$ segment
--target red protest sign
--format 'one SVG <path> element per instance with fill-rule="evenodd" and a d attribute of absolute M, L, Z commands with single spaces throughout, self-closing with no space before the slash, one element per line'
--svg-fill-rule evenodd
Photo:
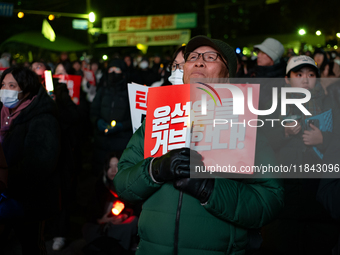
<path fill-rule="evenodd" d="M 7 69 L 8 68 L 2 67 L 0 67 L 0 76 L 3 72 L 3 71 Z"/>
<path fill-rule="evenodd" d="M 84 68 L 83 70 L 85 79 L 91 84 L 89 85 L 96 86 L 96 78 L 94 72 L 91 70 Z"/>
<path fill-rule="evenodd" d="M 190 84 L 185 85 L 167 86 L 161 87 L 149 88 L 148 92 L 147 109 L 145 128 L 145 133 L 144 156 L 147 157 L 155 157 L 160 156 L 173 149 L 180 148 L 185 146 L 188 120 L 190 109 Z"/>
<path fill-rule="evenodd" d="M 256 134 L 258 124 L 257 115 L 253 113 L 248 107 L 248 93 L 250 88 L 252 92 L 251 97 L 252 105 L 257 109 L 259 98 L 259 84 L 228 84 L 229 89 L 218 84 L 192 84 L 190 85 L 179 85 L 153 88 L 149 88 L 148 95 L 148 104 L 145 131 L 144 154 L 145 158 L 161 156 L 170 150 L 183 147 L 188 147 L 199 152 L 202 155 L 205 166 L 230 166 L 237 170 L 233 173 L 240 173 L 251 174 L 253 170 L 240 172 L 241 167 L 254 166 L 255 156 Z M 244 108 L 243 114 L 233 114 L 234 106 Z M 238 92 L 237 97 L 233 94 L 229 87 Z M 190 143 L 185 142 L 190 139 Z"/>
<path fill-rule="evenodd" d="M 59 82 L 62 83 L 66 83 L 69 91 L 69 94 L 75 104 L 79 105 L 80 97 L 80 91 L 82 76 L 78 75 L 53 75 L 53 78 L 59 78 Z"/>

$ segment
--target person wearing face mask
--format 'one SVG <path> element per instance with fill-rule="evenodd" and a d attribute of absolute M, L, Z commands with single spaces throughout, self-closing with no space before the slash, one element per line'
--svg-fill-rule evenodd
<path fill-rule="evenodd" d="M 153 72 L 152 71 L 149 67 L 149 63 L 148 59 L 144 58 L 143 57 L 141 61 L 139 64 L 138 75 L 141 79 L 141 84 L 148 86 L 150 86 L 155 82 L 159 81 L 160 78 L 158 74 Z"/>
<path fill-rule="evenodd" d="M 184 58 L 185 46 L 181 46 L 174 52 L 172 61 L 171 62 L 169 65 L 169 68 L 171 72 L 171 74 L 168 79 L 172 85 L 176 85 L 183 84 L 183 67 L 185 62 Z"/>
<path fill-rule="evenodd" d="M 127 84 L 127 68 L 125 62 L 120 59 L 114 59 L 109 62 L 108 68 L 102 79 L 103 85 L 98 90 L 90 108 L 90 119 L 94 128 L 94 140 L 93 163 L 93 170 L 96 175 L 101 172 L 106 156 L 112 151 L 122 152 L 132 135 L 132 128 L 128 95 Z"/>
<path fill-rule="evenodd" d="M 1 118 L 0 139 L 8 166 L 8 180 L 6 192 L 8 197 L 17 201 L 23 207 L 23 216 L 6 222 L 14 231 L 22 247 L 22 254 L 47 254 L 43 238 L 43 229 L 44 221 L 58 211 L 58 188 L 56 168 L 59 157 L 60 147 L 60 131 L 57 106 L 41 84 L 37 75 L 31 70 L 21 67 L 12 67 L 4 71 L 1 77 L 0 99 L 2 103 L 1 107 Z"/>

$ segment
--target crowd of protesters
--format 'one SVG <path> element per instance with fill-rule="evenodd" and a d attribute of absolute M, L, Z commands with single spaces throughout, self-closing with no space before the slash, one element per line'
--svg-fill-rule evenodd
<path fill-rule="evenodd" d="M 174 253 L 173 243 L 165 238 L 177 234 L 165 229 L 147 229 L 159 221 L 171 221 L 167 214 L 156 214 L 158 202 L 168 209 L 164 200 L 167 192 L 169 201 L 177 190 L 190 195 L 187 211 L 195 210 L 197 222 L 193 221 L 190 214 L 181 216 L 188 221 L 186 236 L 176 244 L 178 254 L 234 254 L 340 254 L 340 229 L 339 182 L 335 179 L 297 179 L 249 181 L 243 180 L 213 181 L 189 183 L 177 181 L 188 178 L 162 172 L 162 160 L 169 165 L 178 157 L 182 160 L 188 155 L 188 151 L 174 150 L 159 158 L 144 160 L 139 147 L 128 142 L 138 143 L 132 128 L 127 84 L 132 82 L 151 87 L 190 83 L 189 76 L 183 76 L 184 63 L 195 64 L 202 61 L 200 68 L 219 60 L 227 67 L 221 78 L 231 78 L 261 80 L 259 110 L 269 109 L 272 103 L 272 88 L 296 87 L 309 89 L 312 99 L 304 106 L 315 116 L 331 113 L 331 130 L 322 130 L 316 122 L 306 125 L 301 109 L 287 108 L 288 116 L 297 116 L 298 125 L 274 126 L 258 134 L 257 141 L 264 141 L 257 154 L 258 161 L 289 165 L 320 164 L 339 164 L 338 133 L 340 103 L 340 53 L 316 47 L 313 51 L 295 53 L 293 49 L 285 49 L 280 42 L 272 38 L 265 38 L 261 44 L 255 45 L 252 56 L 238 54 L 219 40 L 208 40 L 201 37 L 189 42 L 190 49 L 184 46 L 178 47 L 173 56 L 122 55 L 116 54 L 106 62 L 94 59 L 70 60 L 67 53 L 62 53 L 58 62 L 52 64 L 42 58 L 24 66 L 11 62 L 11 55 L 5 52 L 0 59 L 1 76 L 0 177 L 0 247 L 5 247 L 9 238 L 13 238 L 13 233 L 20 243 L 22 254 L 46 254 L 44 225 L 53 238 L 52 250 L 61 251 L 67 247 L 70 234 L 71 209 L 77 199 L 77 190 L 85 162 L 90 162 L 89 178 L 95 180 L 88 189 L 93 191 L 88 199 L 88 210 L 84 214 L 84 226 L 81 232 L 86 243 L 81 251 L 85 254 L 133 254 L 142 234 L 140 254 Z M 220 229 L 222 225 L 228 229 L 226 236 L 222 229 L 218 234 L 230 239 L 197 244 L 199 229 L 204 227 L 213 233 L 215 229 Z M 62 75 L 81 75 L 80 95 L 78 101 L 71 98 L 67 85 L 63 82 Z M 216 208 L 200 209 L 217 196 L 210 195 L 217 189 L 226 193 L 218 201 L 226 202 L 224 206 L 216 202 Z M 57 78 L 53 79 L 54 90 L 46 93 L 45 70 L 50 70 Z M 145 200 L 145 211 L 152 213 L 142 221 L 143 232 L 137 233 L 138 221 Z M 233 205 L 235 211 L 245 207 L 249 212 L 237 212 L 232 219 L 227 216 L 227 202 Z M 118 216 L 112 214 L 111 209 L 117 202 L 124 202 L 126 207 Z M 249 199 L 256 202 L 249 207 L 243 206 L 239 194 L 246 194 Z M 235 197 L 226 191 L 229 186 L 235 186 L 236 193 L 234 204 L 224 198 Z M 248 220 L 256 210 L 261 218 L 254 224 L 255 219 Z M 277 109 L 270 118 L 283 120 Z M 142 179 L 145 190 L 133 189 Z M 94 73 L 94 82 L 85 74 L 89 70 Z M 209 60 L 202 54 L 216 50 Z M 206 191 L 204 198 L 197 190 L 198 186 Z M 275 82 L 262 78 L 282 78 Z M 206 50 L 195 55 L 197 48 Z M 138 133 L 142 140 L 143 126 Z M 300 83 L 295 83 L 296 79 L 305 79 Z M 269 152 L 263 144 L 271 148 Z M 299 97 L 292 93 L 291 98 Z M 117 166 L 122 156 L 122 163 Z"/>

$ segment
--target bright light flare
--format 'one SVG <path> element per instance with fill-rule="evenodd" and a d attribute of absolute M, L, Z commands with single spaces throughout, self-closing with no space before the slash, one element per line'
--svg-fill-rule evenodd
<path fill-rule="evenodd" d="M 89 20 L 92 24 L 95 20 L 95 16 L 94 12 L 90 12 L 89 15 Z"/>
<path fill-rule="evenodd" d="M 301 29 L 298 31 L 299 35 L 305 35 L 306 33 L 305 29 Z"/>
<path fill-rule="evenodd" d="M 124 203 L 120 202 L 121 201 L 116 201 L 113 205 L 112 210 L 111 210 L 113 214 L 117 216 L 118 215 L 122 212 L 125 207 Z"/>

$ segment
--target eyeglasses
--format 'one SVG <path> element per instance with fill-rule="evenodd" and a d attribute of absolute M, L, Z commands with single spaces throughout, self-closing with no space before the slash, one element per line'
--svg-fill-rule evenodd
<path fill-rule="evenodd" d="M 228 70 L 229 70 L 227 63 L 226 63 L 221 55 L 222 54 L 220 54 L 216 52 L 206 52 L 202 53 L 194 52 L 189 52 L 185 54 L 185 60 L 190 62 L 194 62 L 199 59 L 200 56 L 202 56 L 202 59 L 206 62 L 212 62 L 216 61 L 218 57 L 220 57 L 223 63 L 227 66 Z"/>
<path fill-rule="evenodd" d="M 185 63 L 184 62 L 182 63 L 178 63 L 180 64 L 174 63 L 173 64 L 168 66 L 167 69 L 167 71 L 169 71 L 173 72 L 177 69 L 182 72 L 183 72 L 183 67 Z"/>

